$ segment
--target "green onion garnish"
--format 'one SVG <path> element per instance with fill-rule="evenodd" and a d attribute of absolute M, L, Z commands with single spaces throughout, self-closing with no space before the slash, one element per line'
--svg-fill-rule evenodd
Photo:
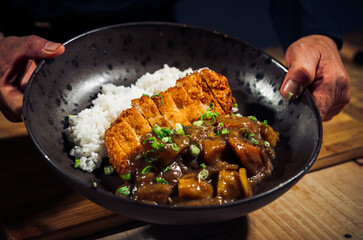
<path fill-rule="evenodd" d="M 192 136 L 190 135 L 186 135 L 189 139 L 191 142 L 191 143 L 195 145 L 195 143 L 192 139 Z"/>
<path fill-rule="evenodd" d="M 112 175 L 114 171 L 114 168 L 111 166 L 105 166 L 104 169 L 104 174 L 107 175 Z"/>
<path fill-rule="evenodd" d="M 124 186 L 124 187 L 119 188 L 117 191 L 117 192 L 123 196 L 127 197 L 131 193 L 130 188 Z"/>
<path fill-rule="evenodd" d="M 162 140 L 163 143 L 171 143 L 172 141 L 170 136 L 166 136 L 168 137 L 163 137 Z"/>
<path fill-rule="evenodd" d="M 194 120 L 193 125 L 199 127 L 203 125 L 203 121 L 201 120 L 197 120 L 199 121 L 195 121 Z"/>
<path fill-rule="evenodd" d="M 145 175 L 146 174 L 150 172 L 152 168 L 152 166 L 150 165 L 146 166 L 141 172 L 141 174 Z"/>
<path fill-rule="evenodd" d="M 185 135 L 184 129 L 182 124 L 178 123 L 176 123 L 175 126 L 176 133 L 180 135 Z"/>
<path fill-rule="evenodd" d="M 205 164 L 204 167 L 202 166 L 203 169 L 198 173 L 198 181 L 207 179 L 207 178 L 209 174 L 208 170 L 205 168 Z"/>
<path fill-rule="evenodd" d="M 238 113 L 236 114 L 234 115 L 238 117 L 243 117 L 240 113 Z"/>
<path fill-rule="evenodd" d="M 249 129 L 247 126 L 246 131 L 244 135 L 245 139 L 248 135 Z"/>
<path fill-rule="evenodd" d="M 158 178 L 157 176 L 156 181 L 156 182 L 166 184 L 168 184 L 168 181 L 162 178 Z"/>
<path fill-rule="evenodd" d="M 200 153 L 200 150 L 196 145 L 192 144 L 190 146 L 190 153 L 193 157 L 197 157 Z"/>
<path fill-rule="evenodd" d="M 166 172 L 172 169 L 172 164 L 170 165 L 163 170 L 163 172 Z"/>
<path fill-rule="evenodd" d="M 258 143 L 259 145 L 259 141 L 258 141 L 252 137 L 249 139 L 249 140 L 253 143 L 257 145 Z"/>
<path fill-rule="evenodd" d="M 257 118 L 254 116 L 249 116 L 248 118 L 251 120 L 255 122 L 256 120 L 257 122 Z"/>
<path fill-rule="evenodd" d="M 172 143 L 171 146 L 171 148 L 175 151 L 179 151 L 179 148 L 178 148 L 176 143 Z"/>
<path fill-rule="evenodd" d="M 162 96 L 159 94 L 155 94 L 151 96 L 151 98 L 156 97 L 160 97 L 161 99 L 161 105 L 165 104 L 164 103 L 164 101 L 163 96 Z"/>
<path fill-rule="evenodd" d="M 203 168 L 207 168 L 206 167 L 205 163 L 203 163 L 199 165 Z"/>
<path fill-rule="evenodd" d="M 151 147 L 159 151 L 163 150 L 165 146 L 163 143 L 158 144 L 158 143 L 155 137 L 150 137 L 146 139 L 143 142 L 143 144 L 147 144 L 145 143 L 153 141 L 152 142 Z"/>
<path fill-rule="evenodd" d="M 144 94 L 141 95 L 147 97 L 150 95 L 144 93 Z"/>
<path fill-rule="evenodd" d="M 78 168 L 80 165 L 80 159 L 78 158 L 75 159 L 74 168 Z"/>
<path fill-rule="evenodd" d="M 131 178 L 131 174 L 129 173 L 125 173 L 127 174 L 123 174 L 122 177 L 123 180 L 130 180 Z"/>
<path fill-rule="evenodd" d="M 225 128 L 223 128 L 221 132 L 223 135 L 229 134 L 229 130 Z"/>
<path fill-rule="evenodd" d="M 160 156 L 156 157 L 157 158 L 152 158 L 148 156 L 148 153 L 153 152 L 151 153 L 155 153 L 161 150 L 156 151 L 158 150 L 151 149 L 153 150 L 149 150 L 145 152 L 144 156 L 147 161 L 151 163 L 152 162 L 158 159 Z"/>
<path fill-rule="evenodd" d="M 270 147 L 270 143 L 268 141 L 264 141 L 264 145 L 267 149 L 268 148 Z"/>
<path fill-rule="evenodd" d="M 238 104 L 236 102 L 234 105 L 235 108 L 238 108 Z"/>
<path fill-rule="evenodd" d="M 263 123 L 266 127 L 268 127 L 268 123 L 267 120 L 264 120 Z"/>
<path fill-rule="evenodd" d="M 97 183 L 92 177 L 91 179 L 92 187 L 96 188 L 98 184 Z"/>

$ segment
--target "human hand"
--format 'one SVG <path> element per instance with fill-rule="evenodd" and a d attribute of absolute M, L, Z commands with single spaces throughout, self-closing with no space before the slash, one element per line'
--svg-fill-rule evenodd
<path fill-rule="evenodd" d="M 65 48 L 62 44 L 51 42 L 37 36 L 17 37 L 4 37 L 0 32 L 0 109 L 8 120 L 15 122 L 22 121 L 22 112 L 23 92 L 30 77 L 36 67 L 35 60 L 46 58 L 55 58 L 62 54 L 65 50 Z"/>
<path fill-rule="evenodd" d="M 302 90 L 307 87 L 311 90 L 314 99 L 318 108 L 323 121 L 327 121 L 331 119 L 340 112 L 345 105 L 350 102 L 350 82 L 349 77 L 344 67 L 336 45 L 334 41 L 328 37 L 321 35 L 311 35 L 302 38 L 290 45 L 286 52 L 285 57 L 287 65 L 289 69 L 285 77 L 282 85 L 280 91 L 283 97 L 290 99 L 294 99 L 301 94 Z"/>

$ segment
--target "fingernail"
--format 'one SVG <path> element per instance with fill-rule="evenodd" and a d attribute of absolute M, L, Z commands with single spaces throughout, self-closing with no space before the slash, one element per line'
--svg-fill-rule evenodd
<path fill-rule="evenodd" d="M 60 43 L 48 42 L 46 42 L 45 46 L 44 44 L 44 49 L 49 52 L 55 52 L 61 45 Z"/>
<path fill-rule="evenodd" d="M 299 94 L 300 94 L 302 89 L 301 89 L 300 85 L 296 82 L 290 79 L 288 79 L 282 91 L 286 93 L 286 98 L 288 99 L 292 99 L 297 98 Z"/>

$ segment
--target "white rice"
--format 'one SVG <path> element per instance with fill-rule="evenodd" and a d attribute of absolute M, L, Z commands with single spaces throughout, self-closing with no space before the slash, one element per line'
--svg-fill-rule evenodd
<path fill-rule="evenodd" d="M 108 84 L 102 85 L 102 89 L 95 100 L 92 101 L 92 107 L 83 110 L 78 115 L 70 116 L 69 120 L 70 126 L 66 130 L 69 140 L 75 144 L 74 148 L 69 153 L 76 158 L 80 158 L 80 169 L 90 172 L 99 167 L 103 158 L 107 157 L 107 154 L 104 143 L 105 137 L 105 132 L 109 127 L 111 123 L 117 119 L 121 112 L 131 107 L 131 100 L 142 96 L 142 94 L 154 95 L 166 90 L 170 87 L 175 85 L 176 80 L 193 71 L 191 68 L 181 72 L 178 68 L 165 66 L 153 74 L 147 73 L 137 80 L 137 82 L 129 87 L 120 86 L 116 86 L 112 84 Z"/>

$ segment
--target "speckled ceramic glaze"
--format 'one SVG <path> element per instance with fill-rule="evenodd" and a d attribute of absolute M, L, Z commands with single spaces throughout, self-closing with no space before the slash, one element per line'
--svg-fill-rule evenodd
<path fill-rule="evenodd" d="M 100 205 L 122 215 L 144 221 L 167 224 L 188 224 L 213 222 L 231 219 L 245 215 L 270 203 L 288 190 L 304 175 L 314 162 L 320 149 L 322 134 L 321 120 L 316 107 L 309 92 L 305 90 L 298 100 L 289 102 L 281 97 L 279 91 L 286 69 L 279 63 L 263 52 L 243 42 L 219 33 L 185 25 L 162 23 L 139 23 L 111 26 L 86 33 L 67 42 L 65 53 L 57 59 L 42 61 L 32 76 L 25 92 L 24 101 L 24 112 L 25 124 L 32 139 L 50 167 L 69 185 Z M 156 206 L 123 199 L 116 196 L 109 190 L 110 179 L 102 179 L 97 188 L 92 187 L 91 179 L 102 177 L 96 172 L 89 174 L 73 168 L 73 160 L 68 156 L 69 146 L 63 133 L 68 115 L 77 113 L 90 105 L 92 100 L 100 90 L 100 86 L 105 83 L 128 86 L 146 72 L 152 72 L 163 67 L 163 63 L 183 70 L 190 67 L 196 69 L 207 67 L 226 76 L 243 115 L 253 115 L 262 120 L 266 119 L 281 135 L 276 151 L 277 158 L 273 161 L 274 169 L 273 174 L 255 189 L 255 197 L 217 206 L 172 208 L 165 206 Z"/>

